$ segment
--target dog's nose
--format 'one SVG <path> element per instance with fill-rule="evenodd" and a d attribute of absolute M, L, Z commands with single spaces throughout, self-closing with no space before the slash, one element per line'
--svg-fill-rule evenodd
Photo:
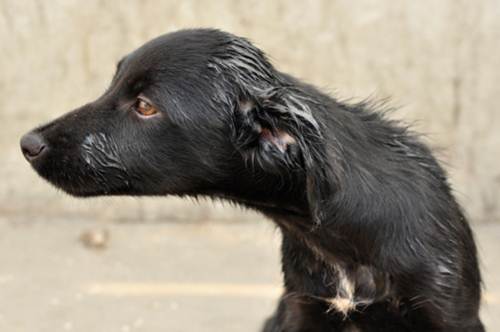
<path fill-rule="evenodd" d="M 22 152 L 27 160 L 31 163 L 36 159 L 40 157 L 46 149 L 46 145 L 41 135 L 34 132 L 29 132 L 22 137 L 20 143 Z"/>

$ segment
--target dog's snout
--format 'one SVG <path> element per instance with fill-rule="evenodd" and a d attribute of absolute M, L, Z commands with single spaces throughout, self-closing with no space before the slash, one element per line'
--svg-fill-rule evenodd
<path fill-rule="evenodd" d="M 29 132 L 22 137 L 20 143 L 22 152 L 25 157 L 30 163 L 41 156 L 46 150 L 46 144 L 42 136 L 35 132 Z"/>

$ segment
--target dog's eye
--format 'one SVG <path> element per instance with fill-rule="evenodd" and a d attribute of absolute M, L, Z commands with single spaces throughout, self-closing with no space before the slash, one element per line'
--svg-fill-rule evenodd
<path fill-rule="evenodd" d="M 143 98 L 142 97 L 138 97 L 134 105 L 134 110 L 138 113 L 143 116 L 151 116 L 157 113 L 158 112 L 156 108 L 149 102 Z"/>

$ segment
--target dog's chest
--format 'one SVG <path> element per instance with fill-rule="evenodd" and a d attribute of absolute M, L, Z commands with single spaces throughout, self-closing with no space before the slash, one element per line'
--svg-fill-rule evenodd
<path fill-rule="evenodd" d="M 340 313 L 345 316 L 361 307 L 390 298 L 391 294 L 391 285 L 389 275 L 370 266 L 350 263 L 339 260 L 333 255 L 327 253 L 308 241 L 296 241 L 285 237 L 283 243 L 283 269 L 287 291 L 324 302 L 327 308 L 327 312 L 332 312 Z"/>

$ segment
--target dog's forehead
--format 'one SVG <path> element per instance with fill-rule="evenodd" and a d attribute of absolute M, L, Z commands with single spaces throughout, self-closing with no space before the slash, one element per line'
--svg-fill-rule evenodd
<path fill-rule="evenodd" d="M 230 35 L 216 30 L 210 30 L 198 29 L 196 30 L 184 30 L 163 35 L 149 41 L 126 56 L 125 62 L 130 66 L 139 67 L 161 67 L 168 63 L 184 63 L 192 65 L 201 62 L 201 60 L 206 59 L 212 55 L 220 47 L 227 44 Z"/>

